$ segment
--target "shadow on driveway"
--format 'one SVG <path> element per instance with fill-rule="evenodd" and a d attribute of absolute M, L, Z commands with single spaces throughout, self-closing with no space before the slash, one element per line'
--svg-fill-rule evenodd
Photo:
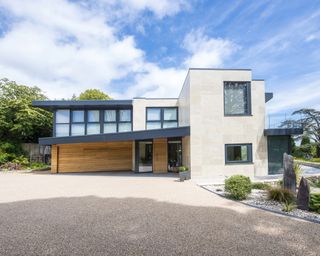
<path fill-rule="evenodd" d="M 176 204 L 141 198 L 103 198 L 91 196 L 86 197 L 58 198 L 39 200 L 30 200 L 0 204 L 0 255 L 316 255 L 320 250 L 319 239 L 320 225 L 301 221 L 292 220 L 279 216 L 272 216 L 266 213 L 253 210 L 246 213 L 240 213 L 233 210 L 219 207 L 201 207 Z"/>

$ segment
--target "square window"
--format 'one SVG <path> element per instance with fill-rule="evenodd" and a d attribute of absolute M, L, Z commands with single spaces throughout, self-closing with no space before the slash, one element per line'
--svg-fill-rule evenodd
<path fill-rule="evenodd" d="M 164 120 L 168 121 L 173 120 L 177 120 L 177 109 L 175 108 L 164 108 Z"/>
<path fill-rule="evenodd" d="M 116 122 L 116 110 L 105 110 L 104 115 L 104 121 L 107 122 Z"/>
<path fill-rule="evenodd" d="M 100 132 L 100 124 L 87 124 L 87 133 L 88 135 L 93 134 L 99 134 Z"/>
<path fill-rule="evenodd" d="M 119 123 L 119 132 L 124 132 L 131 131 L 131 123 Z"/>
<path fill-rule="evenodd" d="M 122 122 L 130 122 L 131 120 L 131 110 L 119 110 L 119 121 Z"/>
<path fill-rule="evenodd" d="M 78 110 L 76 111 L 72 111 L 72 122 L 75 123 L 79 123 L 84 122 L 84 111 L 80 110 L 78 112 Z"/>
<path fill-rule="evenodd" d="M 83 124 L 72 124 L 71 129 L 71 134 L 72 136 L 83 135 L 85 134 L 85 125 Z"/>
<path fill-rule="evenodd" d="M 57 110 L 56 113 L 56 123 L 69 123 L 70 121 L 70 110 Z"/>
<path fill-rule="evenodd" d="M 250 144 L 237 144 L 231 145 L 233 144 L 229 144 L 225 146 L 226 150 L 226 163 L 247 163 L 252 162 L 252 145 Z"/>
<path fill-rule="evenodd" d="M 147 122 L 147 128 L 148 130 L 153 129 L 161 129 L 161 122 Z"/>
<path fill-rule="evenodd" d="M 250 82 L 224 82 L 224 107 L 225 115 L 250 115 L 251 113 L 250 98 Z"/>
<path fill-rule="evenodd" d="M 161 109 L 159 108 L 148 108 L 147 111 L 147 120 L 150 121 L 160 121 L 161 119 Z"/>
<path fill-rule="evenodd" d="M 115 123 L 105 123 L 104 126 L 104 133 L 116 133 L 117 131 L 117 124 Z"/>
<path fill-rule="evenodd" d="M 89 110 L 88 113 L 88 122 L 98 122 L 100 121 L 100 117 L 99 114 L 100 114 L 99 110 Z"/>
<path fill-rule="evenodd" d="M 69 124 L 56 124 L 56 131 L 55 129 L 56 137 L 70 136 L 69 135 Z"/>

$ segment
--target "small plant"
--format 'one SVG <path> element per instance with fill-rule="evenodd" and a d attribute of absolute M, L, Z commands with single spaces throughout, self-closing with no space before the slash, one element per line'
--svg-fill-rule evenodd
<path fill-rule="evenodd" d="M 268 196 L 269 200 L 272 200 L 277 201 L 283 203 L 293 203 L 295 200 L 295 194 L 288 190 L 283 188 L 276 187 L 268 190 Z"/>
<path fill-rule="evenodd" d="M 309 207 L 311 211 L 314 211 L 320 214 L 320 193 L 314 193 L 310 194 L 310 196 Z"/>
<path fill-rule="evenodd" d="M 250 178 L 242 175 L 235 175 L 225 180 L 225 191 L 229 193 L 230 193 L 230 197 L 237 200 L 242 200 L 247 198 L 247 197 L 251 192 L 251 182 Z"/>
<path fill-rule="evenodd" d="M 277 186 L 282 187 L 283 187 L 283 180 L 278 180 L 277 182 Z"/>
<path fill-rule="evenodd" d="M 296 181 L 297 187 L 300 183 L 301 177 L 303 171 L 302 170 L 300 164 L 299 164 L 295 162 L 294 163 L 294 170 L 296 177 Z"/>
<path fill-rule="evenodd" d="M 188 167 L 186 166 L 180 166 L 179 168 L 178 166 L 178 171 L 181 172 L 188 171 Z"/>
<path fill-rule="evenodd" d="M 28 168 L 31 169 L 41 169 L 49 167 L 47 166 L 49 165 L 39 162 L 34 162 L 30 163 L 30 164 Z"/>
<path fill-rule="evenodd" d="M 253 184 L 252 182 L 251 188 L 254 189 L 263 190 L 267 190 L 271 189 L 271 185 L 266 183 L 260 182 L 254 182 Z"/>
<path fill-rule="evenodd" d="M 282 211 L 286 212 L 290 212 L 296 208 L 296 206 L 293 202 L 289 202 L 285 201 L 283 205 L 283 207 Z"/>

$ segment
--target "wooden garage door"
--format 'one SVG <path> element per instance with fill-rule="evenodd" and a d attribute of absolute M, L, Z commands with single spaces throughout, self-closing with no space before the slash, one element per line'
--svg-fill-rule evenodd
<path fill-rule="evenodd" d="M 95 143 L 68 144 L 58 145 L 52 145 L 52 164 L 51 168 L 53 173 L 60 172 L 81 172 L 104 171 L 125 171 L 132 170 L 132 142 L 117 142 Z"/>

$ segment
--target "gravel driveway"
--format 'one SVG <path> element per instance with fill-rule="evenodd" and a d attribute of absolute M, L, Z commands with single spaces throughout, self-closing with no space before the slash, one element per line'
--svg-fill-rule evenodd
<path fill-rule="evenodd" d="M 221 198 L 195 185 L 191 181 L 180 183 L 174 176 L 159 176 L 123 174 L 34 174 L 0 173 L 0 255 L 261 255 L 320 255 L 320 225 L 276 215 Z"/>

